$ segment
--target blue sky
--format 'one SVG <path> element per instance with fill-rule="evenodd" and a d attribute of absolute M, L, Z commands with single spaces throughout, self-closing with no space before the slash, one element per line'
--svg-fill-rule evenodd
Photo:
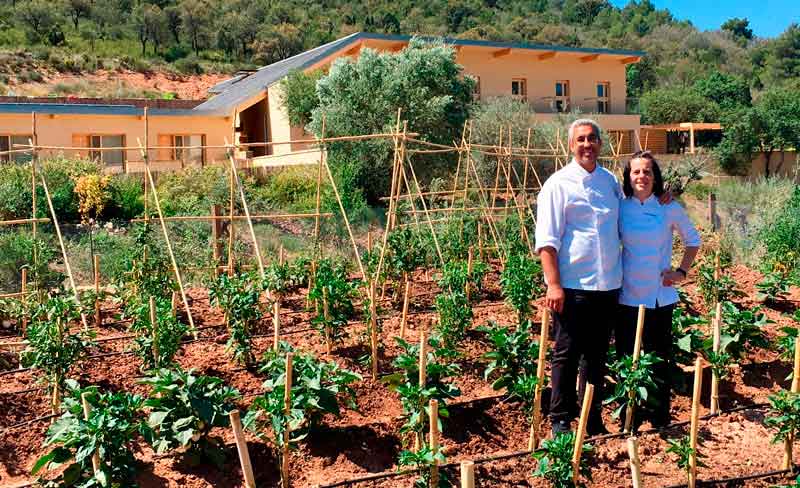
<path fill-rule="evenodd" d="M 732 17 L 743 17 L 748 19 L 755 35 L 762 37 L 775 37 L 784 31 L 792 22 L 800 23 L 800 2 L 785 0 L 730 0 L 725 2 L 717 0 L 651 0 L 658 9 L 669 9 L 676 18 L 683 20 L 689 20 L 697 27 L 702 30 L 717 30 L 723 22 Z M 623 7 L 629 0 L 610 0 L 615 6 Z"/>

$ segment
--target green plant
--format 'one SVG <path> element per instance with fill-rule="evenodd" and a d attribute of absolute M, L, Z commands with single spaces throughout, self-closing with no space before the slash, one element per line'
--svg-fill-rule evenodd
<path fill-rule="evenodd" d="M 705 358 L 710 364 L 713 373 L 720 379 L 726 378 L 729 372 L 729 368 L 733 361 L 733 357 L 728 353 L 724 351 L 715 352 L 708 348 L 705 352 Z"/>
<path fill-rule="evenodd" d="M 669 446 L 665 452 L 677 455 L 677 466 L 685 471 L 688 479 L 690 472 L 690 460 L 693 454 L 695 454 L 697 459 L 696 464 L 697 467 L 705 467 L 706 465 L 699 460 L 705 456 L 691 447 L 690 437 L 687 435 L 677 439 L 668 439 Z"/>
<path fill-rule="evenodd" d="M 728 351 L 733 358 L 740 360 L 745 358 L 747 353 L 757 348 L 769 349 L 771 345 L 765 334 L 763 327 L 771 322 L 759 307 L 740 310 L 733 302 L 724 302 L 722 305 L 723 321 L 721 329 L 721 350 Z"/>
<path fill-rule="evenodd" d="M 539 351 L 539 344 L 532 339 L 530 331 L 530 322 L 525 321 L 513 330 L 508 327 L 499 327 L 495 323 L 478 329 L 486 333 L 493 349 L 482 356 L 490 361 L 484 372 L 484 376 L 487 380 L 492 377 L 496 377 L 491 385 L 494 390 L 502 390 L 504 387 L 509 395 L 520 399 L 526 407 L 526 411 L 530 411 L 533 401 L 535 388 L 538 381 L 537 374 L 537 362 Z"/>
<path fill-rule="evenodd" d="M 786 273 L 775 270 L 766 274 L 761 282 L 756 284 L 757 294 L 757 299 L 764 302 L 771 303 L 775 303 L 783 299 L 789 292 L 791 281 Z"/>
<path fill-rule="evenodd" d="M 143 403 L 142 397 L 124 392 L 114 393 L 100 393 L 95 386 L 81 390 L 75 382 L 69 381 L 71 395 L 66 398 L 62 406 L 63 414 L 48 429 L 44 447 L 55 446 L 46 454 L 38 459 L 32 469 L 34 475 L 43 470 L 58 472 L 57 478 L 48 481 L 40 480 L 41 485 L 47 488 L 75 487 L 83 488 L 131 486 L 137 471 L 137 462 L 131 445 L 142 425 L 137 415 Z M 80 396 L 86 392 L 87 401 L 93 408 L 85 420 Z M 91 458 L 96 454 L 99 460 L 99 470 L 94 471 Z"/>
<path fill-rule="evenodd" d="M 456 352 L 462 340 L 465 338 L 467 330 L 472 321 L 473 315 L 472 309 L 463 290 L 439 293 L 436 298 L 435 307 L 439 317 L 438 323 L 435 324 L 435 328 L 442 339 L 446 349 L 451 351 Z"/>
<path fill-rule="evenodd" d="M 614 389 L 610 396 L 602 402 L 606 404 L 618 404 L 612 415 L 614 419 L 618 418 L 627 407 L 642 406 L 647 403 L 651 393 L 657 388 L 653 374 L 653 366 L 663 361 L 653 353 L 641 353 L 638 362 L 634 364 L 632 355 L 624 355 L 609 366 L 609 371 L 612 371 L 615 377 L 615 384 Z"/>
<path fill-rule="evenodd" d="M 715 277 L 714 265 L 707 263 L 703 263 L 698 268 L 697 282 L 699 290 L 707 306 L 711 309 L 717 302 L 722 302 L 741 295 L 741 294 L 734 279 L 726 274 L 720 273 L 719 279 Z"/>
<path fill-rule="evenodd" d="M 265 438 L 277 448 L 280 457 L 285 443 L 285 434 L 288 426 L 290 435 L 289 446 L 306 437 L 309 428 L 319 423 L 324 414 L 340 415 L 340 401 L 344 402 L 348 408 L 356 408 L 355 393 L 350 385 L 362 377 L 357 373 L 341 368 L 334 362 L 322 362 L 311 354 L 298 352 L 287 343 L 281 341 L 278 351 L 270 350 L 265 353 L 259 371 L 267 377 L 263 385 L 264 392 L 254 400 L 242 424 L 261 438 Z M 286 376 L 286 353 L 292 353 L 291 407 L 287 413 L 285 406 Z"/>
<path fill-rule="evenodd" d="M 394 360 L 393 366 L 399 369 L 399 372 L 384 377 L 383 381 L 400 396 L 405 422 L 401 428 L 402 433 L 413 433 L 421 439 L 425 431 L 428 417 L 427 410 L 430 400 L 437 399 L 439 408 L 438 419 L 445 419 L 449 417 L 446 400 L 460 396 L 460 391 L 451 381 L 460 371 L 459 365 L 447 361 L 448 355 L 439 348 L 440 340 L 434 337 L 428 340 L 426 349 L 425 376 L 425 384 L 419 384 L 419 360 L 420 352 L 418 344 L 411 344 L 401 339 L 395 338 L 402 351 Z"/>
<path fill-rule="evenodd" d="M 500 283 L 505 300 L 517 313 L 518 323 L 522 324 L 527 318 L 531 310 L 531 299 L 543 292 L 543 275 L 541 265 L 526 254 L 510 254 L 500 277 Z"/>
<path fill-rule="evenodd" d="M 407 276 L 420 266 L 425 265 L 425 251 L 421 243 L 420 236 L 409 227 L 403 227 L 393 230 L 387 237 L 387 254 L 386 256 L 388 269 L 392 272 L 395 277 L 403 276 L 404 281 L 407 280 Z"/>
<path fill-rule="evenodd" d="M 224 310 L 230 336 L 226 346 L 228 351 L 232 353 L 234 360 L 249 367 L 253 364 L 254 360 L 252 349 L 252 332 L 261 315 L 261 305 L 259 299 L 261 292 L 261 287 L 253 273 L 241 273 L 230 276 L 222 273 L 209 285 L 209 293 L 212 305 L 220 307 Z"/>
<path fill-rule="evenodd" d="M 126 308 L 129 314 L 133 315 L 134 319 L 131 329 L 138 334 L 133 341 L 135 354 L 142 360 L 144 370 L 168 367 L 173 363 L 173 359 L 180 347 L 182 338 L 188 332 L 188 326 L 178 320 L 172 312 L 171 301 L 164 298 L 159 298 L 155 300 L 156 306 L 156 335 L 153 334 L 153 324 L 150 315 L 149 301 L 145 302 L 138 301 L 129 304 Z M 154 352 L 154 344 L 158 353 L 157 358 Z"/>
<path fill-rule="evenodd" d="M 26 347 L 21 354 L 21 364 L 25 367 L 31 367 L 44 373 L 44 380 L 56 391 L 61 392 L 72 366 L 80 359 L 84 357 L 89 346 L 92 335 L 84 331 L 74 333 L 69 331 L 69 325 L 79 317 L 79 310 L 75 299 L 57 295 L 52 295 L 44 302 L 36 306 L 31 315 L 31 322 L 28 327 L 28 336 L 26 340 Z"/>
<path fill-rule="evenodd" d="M 316 304 L 316 316 L 311 320 L 329 344 L 341 341 L 345 335 L 345 327 L 349 318 L 355 313 L 352 300 L 357 288 L 347 280 L 347 270 L 343 263 L 335 263 L 329 259 L 321 259 L 318 263 L 314 284 L 309 292 L 309 299 L 314 300 Z"/>
<path fill-rule="evenodd" d="M 432 469 L 435 463 L 441 464 L 445 462 L 446 458 L 440 449 L 433 451 L 430 446 L 424 445 L 417 451 L 405 450 L 401 451 L 398 461 L 398 466 L 411 466 L 418 472 L 420 476 L 414 480 L 413 488 L 432 488 Z M 438 474 L 438 483 L 435 488 L 448 488 L 453 486 L 446 472 L 440 470 Z"/>
<path fill-rule="evenodd" d="M 782 358 L 788 360 L 793 361 L 795 353 L 795 344 L 798 333 L 798 328 L 796 327 L 787 326 L 779 329 L 784 334 L 780 336 L 777 341 L 777 348 Z M 800 308 L 794 312 L 793 318 L 796 323 L 800 325 Z"/>
<path fill-rule="evenodd" d="M 585 486 L 581 483 L 573 483 L 574 467 L 572 460 L 573 450 L 575 442 L 575 432 L 559 433 L 554 438 L 543 441 L 539 450 L 534 451 L 533 456 L 538 462 L 536 469 L 532 475 L 542 477 L 551 483 L 554 488 L 572 488 L 576 486 Z M 582 453 L 578 467 L 579 475 L 591 481 L 591 473 L 586 454 L 590 453 L 593 449 L 590 444 L 582 444 L 581 449 Z"/>
<path fill-rule="evenodd" d="M 236 408 L 234 402 L 241 397 L 237 390 L 225 385 L 223 379 L 207 376 L 195 376 L 194 370 L 170 369 L 165 368 L 154 371 L 153 375 L 139 382 L 151 387 L 150 395 L 143 405 L 150 410 L 145 437 L 157 454 L 180 448 L 186 448 L 188 456 L 192 463 L 196 464 L 205 459 L 212 460 L 219 468 L 224 464 L 223 439 L 209 435 L 214 427 L 226 427 L 230 426 L 229 413 Z"/>
<path fill-rule="evenodd" d="M 764 422 L 767 427 L 777 430 L 773 438 L 773 442 L 779 442 L 788 439 L 793 439 L 800 428 L 800 394 L 794 393 L 786 390 L 782 390 L 769 397 L 771 415 L 765 418 Z"/>
<path fill-rule="evenodd" d="M 677 307 L 673 310 L 672 325 L 672 330 L 673 344 L 671 350 L 671 356 L 677 364 L 690 365 L 694 363 L 697 353 L 704 351 L 704 342 L 706 338 L 701 329 L 707 327 L 708 321 L 701 316 L 694 316 L 687 314 L 681 307 Z"/>

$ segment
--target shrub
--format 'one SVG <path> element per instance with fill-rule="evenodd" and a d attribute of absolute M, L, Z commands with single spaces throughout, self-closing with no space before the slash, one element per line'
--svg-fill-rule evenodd
<path fill-rule="evenodd" d="M 236 361 L 249 367 L 253 363 L 252 340 L 253 330 L 259 319 L 261 314 L 259 299 L 262 289 L 253 273 L 243 273 L 231 276 L 222 274 L 210 284 L 209 291 L 212 304 L 224 310 L 230 336 L 227 347 Z"/>
<path fill-rule="evenodd" d="M 760 239 L 766 249 L 766 256 L 771 264 L 779 263 L 793 275 L 796 275 L 800 266 L 800 186 L 795 186 L 792 196 L 782 209 L 775 220 L 767 225 L 760 234 Z"/>
<path fill-rule="evenodd" d="M 0 233 L 0 286 L 7 290 L 19 290 L 21 286 L 21 269 L 27 266 L 29 284 L 31 288 L 38 288 L 44 290 L 60 286 L 63 280 L 63 275 L 50 267 L 50 263 L 58 261 L 58 255 L 50 236 L 39 230 L 39 238 L 34 240 L 28 230 L 12 230 Z M 33 261 L 35 251 L 38 264 Z"/>
<path fill-rule="evenodd" d="M 110 176 L 102 176 L 98 174 L 91 174 L 89 175 L 82 175 L 77 178 L 74 190 L 78 197 L 79 202 L 78 209 L 82 223 L 88 223 L 90 219 L 96 219 L 102 214 L 111 198 L 111 194 L 108 190 L 110 180 Z"/>
<path fill-rule="evenodd" d="M 188 55 L 190 56 L 175 61 L 174 65 L 176 69 L 180 72 L 184 74 L 191 75 L 201 75 L 204 71 L 200 63 L 200 59 L 193 55 Z"/>
<path fill-rule="evenodd" d="M 116 175 L 110 179 L 108 190 L 110 194 L 110 201 L 104 212 L 103 216 L 110 219 L 114 219 L 129 220 L 138 217 L 143 214 L 144 209 L 143 196 L 143 186 L 141 178 L 136 175 Z"/>

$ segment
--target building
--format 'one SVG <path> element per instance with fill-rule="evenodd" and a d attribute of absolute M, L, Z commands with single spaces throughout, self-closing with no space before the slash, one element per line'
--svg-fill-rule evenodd
<path fill-rule="evenodd" d="M 38 145 L 84 148 L 75 152 L 100 158 L 113 169 L 136 171 L 142 160 L 139 150 L 91 151 L 95 148 L 137 146 L 137 141 L 148 147 L 155 169 L 168 170 L 187 164 L 201 164 L 225 157 L 223 145 L 229 142 L 255 144 L 246 151 L 237 151 L 236 157 L 250 159 L 255 166 L 304 160 L 312 149 L 303 143 L 265 146 L 258 143 L 307 139 L 302 127 L 292 127 L 280 102 L 280 81 L 293 70 L 311 71 L 328 68 L 336 58 L 357 56 L 363 48 L 398 52 L 408 44 L 411 37 L 358 32 L 254 71 L 239 73 L 209 90 L 210 98 L 204 101 L 120 101 L 96 100 L 91 102 L 70 100 L 0 100 L 0 152 L 28 139 L 32 132 L 32 113 L 36 112 Z M 561 112 L 579 111 L 592 116 L 620 143 L 625 154 L 638 147 L 639 115 L 629 112 L 626 94 L 626 65 L 640 60 L 644 53 L 637 51 L 583 48 L 457 39 L 444 39 L 457 50 L 457 61 L 477 82 L 475 97 L 515 96 L 532 104 L 539 120 L 553 119 Z M 201 150 L 197 145 L 218 146 Z M 25 156 L 10 153 L 6 158 Z"/>

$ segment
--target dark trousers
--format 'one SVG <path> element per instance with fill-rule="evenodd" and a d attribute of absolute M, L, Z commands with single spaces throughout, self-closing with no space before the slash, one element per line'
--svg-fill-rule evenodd
<path fill-rule="evenodd" d="M 648 352 L 657 355 L 662 361 L 653 366 L 653 374 L 657 387 L 655 394 L 640 418 L 648 418 L 656 426 L 662 426 L 668 424 L 670 420 L 670 395 L 672 386 L 670 370 L 672 339 L 672 316 L 674 304 L 645 310 L 642 343 L 642 353 Z M 618 355 L 633 354 L 638 314 L 638 307 L 620 305 L 619 321 L 615 329 L 615 342 Z"/>
<path fill-rule="evenodd" d="M 593 384 L 595 388 L 589 418 L 589 426 L 601 424 L 601 407 L 604 397 L 604 379 L 606 372 L 607 355 L 612 327 L 616 320 L 618 311 L 618 290 L 606 291 L 589 291 L 570 289 L 565 289 L 565 300 L 563 312 L 553 314 L 555 343 L 551 364 L 551 375 L 552 393 L 550 407 L 551 421 L 571 421 L 578 411 L 578 398 L 576 398 L 576 385 L 579 362 L 585 365 L 581 380 L 580 397 L 582 402 L 585 383 Z"/>

